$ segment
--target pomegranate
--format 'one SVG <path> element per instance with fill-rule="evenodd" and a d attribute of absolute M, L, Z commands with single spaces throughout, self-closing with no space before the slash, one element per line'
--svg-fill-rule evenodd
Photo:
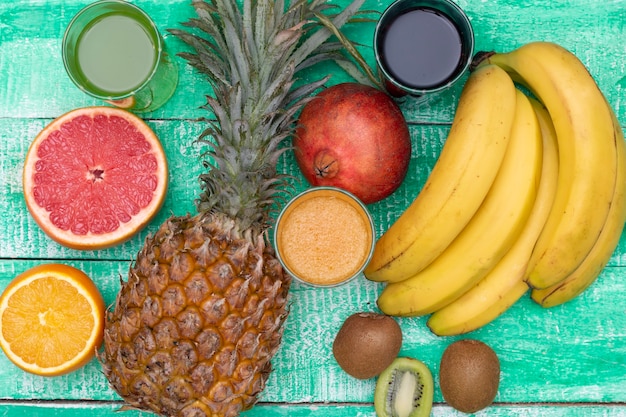
<path fill-rule="evenodd" d="M 334 186 L 352 193 L 366 204 L 377 202 L 392 194 L 400 185 L 406 175 L 410 159 L 411 145 L 409 130 L 401 110 L 388 94 L 373 87 L 356 83 L 342 83 L 324 90 L 303 107 L 293 141 L 295 156 L 298 166 L 309 183 L 314 186 Z"/>

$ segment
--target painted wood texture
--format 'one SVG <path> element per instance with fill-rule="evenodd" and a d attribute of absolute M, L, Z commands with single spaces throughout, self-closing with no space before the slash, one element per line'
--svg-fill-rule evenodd
<path fill-rule="evenodd" d="M 120 281 L 146 236 L 171 214 L 192 213 L 199 188 L 196 178 L 201 173 L 201 149 L 194 141 L 205 126 L 196 118 L 211 116 L 200 108 L 209 90 L 204 79 L 179 59 L 180 84 L 173 98 L 163 108 L 144 116 L 162 141 L 170 163 L 171 181 L 165 205 L 155 220 L 135 238 L 115 248 L 91 252 L 73 251 L 51 241 L 28 215 L 22 196 L 21 174 L 23 158 L 33 137 L 52 119 L 72 109 L 100 103 L 85 96 L 72 84 L 64 72 L 60 52 L 61 37 L 69 20 L 88 1 L 70 0 L 0 0 L 0 292 L 16 274 L 43 262 L 60 261 L 81 268 L 95 280 L 109 305 L 113 302 Z M 526 297 L 493 323 L 467 336 L 488 342 L 500 356 L 503 374 L 495 405 L 478 414 L 486 416 L 626 416 L 626 236 L 605 270 L 589 291 L 568 304 L 545 311 Z M 347 376 L 334 361 L 329 347 L 344 318 L 355 312 L 376 310 L 375 300 L 382 286 L 361 278 L 336 289 L 315 289 L 294 283 L 291 295 L 291 310 L 281 348 L 273 362 L 274 370 L 258 405 L 245 416 L 375 416 L 372 404 L 375 380 L 360 381 Z M 622 126 L 626 125 L 626 0 L 491 0 L 483 1 L 459 0 L 475 27 L 477 50 L 507 51 L 531 40 L 551 40 L 569 48 L 584 62 L 617 113 Z M 74 373 L 50 379 L 23 373 L 0 354 L 0 416 L 76 416 L 80 415 L 111 416 L 120 405 L 118 396 L 109 388 L 96 360 Z M 411 129 L 413 148 L 409 174 L 400 189 L 387 199 L 369 206 L 380 235 L 416 196 L 436 160 L 449 129 L 463 81 L 445 93 L 421 102 L 409 99 L 401 104 Z M 425 318 L 399 319 L 405 339 L 400 354 L 419 358 L 429 365 L 436 379 L 439 360 L 446 346 L 460 337 L 444 338 L 433 336 L 425 326 Z M 163 30 L 176 27 L 193 15 L 189 0 L 137 0 Z M 349 28 L 349 36 L 361 43 L 364 56 L 373 65 L 371 46 L 373 23 Z M 299 178 L 295 191 L 307 187 L 288 153 L 278 168 Z M 437 387 L 433 416 L 463 416 L 446 406 Z M 348 78 L 332 66 L 322 66 L 306 75 L 311 78 L 331 72 L 333 84 Z M 362 9 L 382 11 L 392 0 L 370 0 Z M 178 40 L 166 35 L 166 42 L 174 53 L 185 49 Z M 147 413 L 129 412 L 129 416 L 147 416 Z"/>

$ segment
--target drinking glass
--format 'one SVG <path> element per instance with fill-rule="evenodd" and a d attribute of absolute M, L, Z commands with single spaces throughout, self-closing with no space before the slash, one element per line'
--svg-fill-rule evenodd
<path fill-rule="evenodd" d="M 83 91 L 91 96 L 136 112 L 147 112 L 152 111 L 163 105 L 173 94 L 178 82 L 178 70 L 176 64 L 166 51 L 164 41 L 152 19 L 140 8 L 123 0 L 99 0 L 85 7 L 71 20 L 65 32 L 62 44 L 62 52 L 65 68 L 72 81 Z"/>
<path fill-rule="evenodd" d="M 336 187 L 320 186 L 309 188 L 291 199 L 282 210 L 276 221 L 274 232 L 274 243 L 277 257 L 286 272 L 299 281 L 317 287 L 331 287 L 345 283 L 357 277 L 367 265 L 372 257 L 375 243 L 375 233 L 373 220 L 366 206 L 356 197 L 347 191 Z"/>
<path fill-rule="evenodd" d="M 474 48 L 474 35 L 471 23 L 463 10 L 451 0 L 396 0 L 383 12 L 376 26 L 374 37 L 374 47 L 376 62 L 388 92 L 392 95 L 398 97 L 406 95 L 421 96 L 445 90 L 457 81 L 463 75 L 470 65 Z"/>

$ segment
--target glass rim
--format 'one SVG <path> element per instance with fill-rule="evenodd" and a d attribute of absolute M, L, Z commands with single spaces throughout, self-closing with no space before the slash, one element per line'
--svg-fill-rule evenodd
<path fill-rule="evenodd" d="M 97 99 L 104 100 L 119 100 L 131 97 L 146 86 L 154 76 L 157 71 L 163 52 L 163 41 L 155 23 L 149 15 L 142 9 L 138 6 L 128 2 L 127 0 L 97 0 L 80 9 L 73 17 L 68 24 L 65 30 L 62 40 L 62 58 L 66 72 L 74 84 L 83 92 Z M 74 75 L 68 57 L 68 45 L 70 32 L 74 24 L 88 11 L 96 7 L 106 6 L 107 5 L 115 5 L 129 8 L 142 15 L 149 24 L 150 34 L 157 41 L 156 50 L 156 58 L 152 68 L 149 74 L 143 82 L 129 91 L 118 94 L 101 94 L 91 91 Z"/>
<path fill-rule="evenodd" d="M 352 193 L 342 188 L 331 186 L 312 186 L 293 196 L 281 210 L 274 223 L 273 240 L 275 255 L 279 262 L 286 272 L 295 280 L 301 283 L 312 287 L 325 288 L 330 288 L 342 285 L 353 280 L 361 274 L 367 266 L 373 255 L 375 247 L 376 235 L 375 225 L 370 211 L 362 201 Z M 320 191 L 330 191 L 337 192 L 346 196 L 357 204 L 365 215 L 367 219 L 366 226 L 371 232 L 371 241 L 370 248 L 364 259 L 363 263 L 359 269 L 345 279 L 328 284 L 323 284 L 315 283 L 302 279 L 293 271 L 288 266 L 280 254 L 278 242 L 278 227 L 281 220 L 289 207 L 299 199 L 305 195 Z"/>
<path fill-rule="evenodd" d="M 435 93 L 446 89 L 457 82 L 464 74 L 471 63 L 475 47 L 474 31 L 470 19 L 462 8 L 452 0 L 432 0 L 428 1 L 404 0 L 395 0 L 382 13 L 377 23 L 375 28 L 373 45 L 375 58 L 378 69 L 382 72 L 384 79 L 398 89 L 412 95 L 421 96 L 427 94 Z M 424 3 L 414 7 L 436 7 L 436 3 L 444 4 L 452 8 L 466 25 L 468 30 L 467 37 L 469 41 L 469 48 L 467 56 L 465 60 L 459 68 L 463 68 L 451 79 L 446 83 L 430 88 L 421 88 L 411 87 L 401 83 L 385 68 L 378 46 L 380 33 L 383 20 L 388 16 L 397 10 L 401 11 L 406 7 L 405 3 Z M 444 12 L 447 17 L 454 21 L 456 26 L 456 19 L 448 13 Z"/>

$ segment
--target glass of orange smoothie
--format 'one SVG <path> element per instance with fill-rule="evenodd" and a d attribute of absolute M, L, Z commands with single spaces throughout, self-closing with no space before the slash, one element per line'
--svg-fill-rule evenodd
<path fill-rule="evenodd" d="M 316 286 L 325 287 L 334 286 L 346 282 L 359 275 L 363 270 L 372 256 L 375 240 L 375 232 L 372 218 L 364 204 L 350 193 L 336 187 L 313 187 L 297 195 L 285 206 L 277 219 L 274 234 L 274 243 L 278 259 L 289 274 L 299 281 Z"/>

